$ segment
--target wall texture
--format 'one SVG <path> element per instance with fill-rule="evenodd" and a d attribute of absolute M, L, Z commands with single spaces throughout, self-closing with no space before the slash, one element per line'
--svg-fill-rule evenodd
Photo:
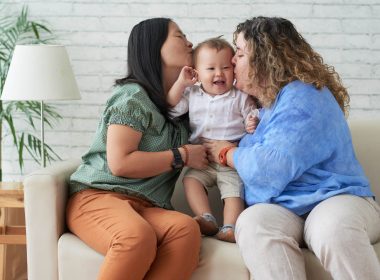
<path fill-rule="evenodd" d="M 351 118 L 380 116 L 380 1 L 370 0 L 287 0 L 283 1 L 271 0 L 267 1 L 241 0 L 138 0 L 2 0 L 2 13 L 18 13 L 23 4 L 27 4 L 32 18 L 46 21 L 57 36 L 57 43 L 66 44 L 83 100 L 77 101 L 53 103 L 64 118 L 51 129 L 46 127 L 45 139 L 63 159 L 81 156 L 87 149 L 90 143 L 105 102 L 110 97 L 113 81 L 126 73 L 126 45 L 130 30 L 138 22 L 146 18 L 161 16 L 169 17 L 176 21 L 191 41 L 195 44 L 208 37 L 222 35 L 228 40 L 232 41 L 232 33 L 238 23 L 249 17 L 258 15 L 279 16 L 290 19 L 314 48 L 322 55 L 327 63 L 334 65 L 340 74 L 351 95 Z M 9 137 L 6 137 L 3 149 L 3 164 L 4 180 L 18 180 L 22 177 L 18 169 L 16 152 L 12 147 Z M 24 174 L 37 168 L 38 164 L 27 157 L 25 164 Z"/>

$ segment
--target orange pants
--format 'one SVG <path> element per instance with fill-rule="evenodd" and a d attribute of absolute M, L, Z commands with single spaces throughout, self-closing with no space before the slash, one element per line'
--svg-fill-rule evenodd
<path fill-rule="evenodd" d="M 146 201 L 122 194 L 99 190 L 84 190 L 72 196 L 68 202 L 67 211 L 67 224 L 70 230 L 88 245 L 105 256 L 98 278 L 101 280 L 150 279 L 154 280 L 189 279 L 198 264 L 201 239 L 199 227 L 193 219 L 185 214 L 156 207 Z"/>

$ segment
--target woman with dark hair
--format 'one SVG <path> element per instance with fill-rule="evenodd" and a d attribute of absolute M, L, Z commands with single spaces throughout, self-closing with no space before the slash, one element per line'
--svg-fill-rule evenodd
<path fill-rule="evenodd" d="M 234 35 L 236 53 L 233 60 L 237 88 L 258 98 L 263 106 L 259 124 L 254 134 L 247 134 L 236 147 L 225 141 L 214 141 L 207 144 L 209 160 L 218 162 L 220 158 L 227 158 L 227 165 L 236 168 L 244 184 L 246 202 L 249 207 L 238 218 L 236 229 L 236 240 L 253 279 L 306 279 L 305 265 L 300 246 L 305 245 L 316 254 L 326 270 L 330 272 L 334 279 L 380 279 L 380 264 L 371 244 L 380 239 L 380 206 L 374 201 L 368 180 L 355 156 L 350 133 L 345 117 L 348 112 L 349 96 L 334 68 L 323 63 L 322 57 L 316 53 L 290 22 L 284 18 L 255 17 L 238 25 Z"/>
<path fill-rule="evenodd" d="M 188 279 L 197 266 L 200 248 L 200 233 L 198 225 L 191 217 L 172 210 L 170 201 L 176 181 L 185 161 L 188 166 L 200 169 L 207 165 L 205 148 L 200 145 L 186 145 L 188 136 L 185 124 L 180 120 L 170 120 L 165 96 L 184 66 L 192 64 L 192 46 L 175 22 L 165 18 L 156 18 L 142 21 L 132 29 L 128 44 L 128 73 L 125 78 L 117 80 L 112 97 L 108 100 L 90 149 L 83 157 L 83 162 L 70 179 L 70 197 L 67 208 L 67 222 L 69 229 L 91 247 L 106 256 L 97 279 L 109 280 L 126 279 Z"/>

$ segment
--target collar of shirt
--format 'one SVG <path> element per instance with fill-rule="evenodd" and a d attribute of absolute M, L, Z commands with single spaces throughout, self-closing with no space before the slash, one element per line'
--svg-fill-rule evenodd
<path fill-rule="evenodd" d="M 222 94 L 216 95 L 212 95 L 203 90 L 203 89 L 200 83 L 199 84 L 195 84 L 194 87 L 198 87 L 198 90 L 196 90 L 196 94 L 200 96 L 204 94 L 205 94 L 211 98 L 216 99 L 223 98 L 228 96 L 231 95 L 231 97 L 235 97 L 236 96 L 236 92 L 234 88 Z"/>

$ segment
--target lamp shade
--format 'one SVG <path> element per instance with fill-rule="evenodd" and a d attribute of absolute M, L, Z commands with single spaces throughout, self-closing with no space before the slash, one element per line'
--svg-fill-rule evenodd
<path fill-rule="evenodd" d="M 51 100 L 66 100 L 81 99 L 76 81 L 70 64 L 68 55 L 64 46 L 58 45 L 17 45 L 14 51 L 12 59 L 1 97 L 2 100 L 34 100 L 38 101 Z"/>

